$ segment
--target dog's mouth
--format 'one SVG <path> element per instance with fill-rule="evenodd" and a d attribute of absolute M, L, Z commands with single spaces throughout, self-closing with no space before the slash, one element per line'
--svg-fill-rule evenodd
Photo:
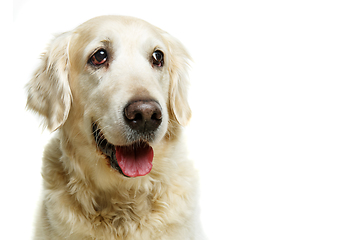
<path fill-rule="evenodd" d="M 100 128 L 98 128 L 97 124 L 93 123 L 92 128 L 95 141 L 98 148 L 109 160 L 110 166 L 125 176 L 130 177 L 135 177 L 147 175 L 151 171 L 153 158 L 154 155 L 152 147 L 144 140 L 139 140 L 134 142 L 130 145 L 122 146 L 116 146 L 108 142 L 105 138 Z"/>

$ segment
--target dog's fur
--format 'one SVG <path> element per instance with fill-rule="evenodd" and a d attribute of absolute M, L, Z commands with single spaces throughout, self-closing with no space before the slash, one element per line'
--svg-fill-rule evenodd
<path fill-rule="evenodd" d="M 191 114 L 187 99 L 187 72 L 189 55 L 181 44 L 168 34 L 144 21 L 132 17 L 114 16 L 103 16 L 89 20 L 72 31 L 61 34 L 52 41 L 47 51 L 42 57 L 42 63 L 27 86 L 28 96 L 27 107 L 44 117 L 44 125 L 56 134 L 44 151 L 42 175 L 44 180 L 43 198 L 36 225 L 35 239 L 44 240 L 71 239 L 140 240 L 152 239 L 161 240 L 170 239 L 175 240 L 200 239 L 197 212 L 197 174 L 191 161 L 188 160 L 181 133 L 183 126 L 187 124 Z M 101 128 L 103 136 L 114 145 L 126 145 L 131 143 L 132 133 L 124 122 L 122 109 L 133 98 L 154 98 L 162 108 L 162 122 L 149 143 L 154 151 L 153 167 L 150 173 L 144 176 L 132 178 L 126 177 L 110 166 L 107 157 L 99 150 L 94 139 L 92 124 L 96 122 Z M 111 54 L 105 66 L 96 68 L 89 64 L 89 57 L 98 48 L 105 48 Z M 162 68 L 152 66 L 149 60 L 154 49 L 160 49 L 164 54 L 164 64 Z"/>

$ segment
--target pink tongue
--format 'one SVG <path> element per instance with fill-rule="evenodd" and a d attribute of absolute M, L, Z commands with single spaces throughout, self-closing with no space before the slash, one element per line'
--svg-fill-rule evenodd
<path fill-rule="evenodd" d="M 116 146 L 116 156 L 118 164 L 125 175 L 131 177 L 143 176 L 147 174 L 151 171 L 152 167 L 153 155 L 154 155 L 152 147 L 146 144 L 146 145 L 141 144 L 140 146 L 136 145 L 126 146 L 121 146 L 123 147 Z"/>

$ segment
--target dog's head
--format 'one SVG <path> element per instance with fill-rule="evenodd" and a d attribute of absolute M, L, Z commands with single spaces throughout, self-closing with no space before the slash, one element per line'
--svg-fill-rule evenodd
<path fill-rule="evenodd" d="M 66 127 L 77 134 L 85 137 L 84 142 L 97 146 L 98 150 L 109 159 L 111 166 L 123 174 L 132 177 L 145 175 L 150 172 L 152 166 L 153 150 L 152 146 L 157 144 L 169 137 L 177 125 L 186 125 L 190 117 L 191 113 L 187 100 L 187 72 L 189 56 L 183 46 L 175 39 L 165 32 L 141 20 L 129 17 L 111 16 L 105 16 L 92 19 L 73 30 L 58 36 L 51 43 L 47 51 L 42 57 L 42 63 L 27 86 L 28 96 L 27 106 L 44 117 L 44 125 L 51 131 Z"/>

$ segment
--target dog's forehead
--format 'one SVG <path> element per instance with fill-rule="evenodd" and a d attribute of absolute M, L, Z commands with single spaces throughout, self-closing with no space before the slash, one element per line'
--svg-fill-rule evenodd
<path fill-rule="evenodd" d="M 163 31 L 160 29 L 140 19 L 131 17 L 117 16 L 102 16 L 90 20 L 77 27 L 73 32 L 73 36 L 70 44 L 71 54 L 78 60 L 83 60 L 96 49 L 103 47 L 111 46 L 115 51 L 121 49 L 142 49 L 150 52 L 150 48 L 157 47 L 161 49 L 165 49 L 162 36 Z"/>
<path fill-rule="evenodd" d="M 102 48 L 106 49 L 113 57 L 119 57 L 122 53 L 125 56 L 138 56 L 139 53 L 145 56 L 149 56 L 155 49 L 159 49 L 166 53 L 167 51 L 167 44 L 163 37 L 164 31 L 142 20 L 133 17 L 111 16 L 102 16 L 90 20 L 82 24 L 71 32 L 71 37 L 68 46 L 68 54 L 73 72 L 81 71 L 87 63 L 91 55 L 96 51 Z"/>
<path fill-rule="evenodd" d="M 161 30 L 155 27 L 143 20 L 131 17 L 117 16 L 103 16 L 94 18 L 84 23 L 77 28 L 74 31 L 79 39 L 83 42 L 89 42 L 103 40 L 117 41 L 121 40 L 123 41 L 129 40 L 133 42 L 139 40 L 139 41 L 146 37 L 160 37 L 159 32 Z"/>

